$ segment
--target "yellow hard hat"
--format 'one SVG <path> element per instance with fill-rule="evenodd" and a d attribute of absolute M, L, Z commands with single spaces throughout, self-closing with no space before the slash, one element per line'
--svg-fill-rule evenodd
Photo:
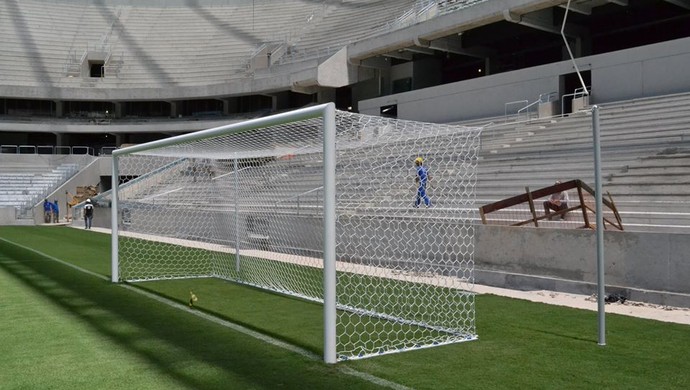
<path fill-rule="evenodd" d="M 416 163 L 422 164 L 423 163 L 423 159 L 421 157 L 418 157 L 414 160 L 415 162 Z"/>

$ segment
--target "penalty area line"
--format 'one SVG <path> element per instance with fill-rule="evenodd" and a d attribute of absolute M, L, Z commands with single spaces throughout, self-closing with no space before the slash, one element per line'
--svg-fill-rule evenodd
<path fill-rule="evenodd" d="M 251 337 L 276 347 L 284 349 L 297 354 L 313 361 L 322 361 L 321 357 L 307 350 L 272 337 L 250 329 L 238 324 L 222 319 L 201 311 L 192 309 L 187 306 L 172 300 L 131 285 L 120 283 L 116 283 L 117 286 L 137 293 L 171 307 L 188 313 Z M 397 390 L 407 390 L 411 388 L 367 373 L 361 372 L 341 364 L 337 364 L 336 369 L 346 375 L 353 376 L 364 380 L 379 386 Z M 0 237 L 0 240 L 23 249 L 37 254 L 43 257 L 83 273 L 106 281 L 110 281 L 109 277 L 83 268 L 37 250 L 9 240 Z"/>

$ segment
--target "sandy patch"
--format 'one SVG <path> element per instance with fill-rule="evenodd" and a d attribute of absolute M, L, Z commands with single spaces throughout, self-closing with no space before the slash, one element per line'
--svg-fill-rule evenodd
<path fill-rule="evenodd" d="M 596 296 L 591 296 L 550 291 L 543 290 L 535 291 L 519 291 L 487 286 L 475 285 L 474 291 L 479 294 L 491 294 L 526 300 L 536 302 L 575 308 L 594 311 L 598 311 L 598 304 Z M 690 325 L 690 308 L 682 308 L 650 304 L 628 300 L 623 303 L 618 302 L 605 304 L 605 312 L 636 317 L 681 324 Z"/>

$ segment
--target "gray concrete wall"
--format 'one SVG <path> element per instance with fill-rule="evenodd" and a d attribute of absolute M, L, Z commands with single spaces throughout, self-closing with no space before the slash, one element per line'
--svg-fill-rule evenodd
<path fill-rule="evenodd" d="M 375 216 L 341 215 L 338 220 L 337 232 L 338 238 L 337 254 L 338 260 L 419 272 L 434 272 L 463 277 L 472 276 L 457 266 L 460 262 L 473 262 L 475 283 L 520 290 L 546 290 L 593 295 L 597 290 L 596 238 L 595 231 L 495 226 L 471 226 L 456 220 L 420 220 L 414 217 L 384 218 Z M 690 239 L 684 234 L 605 231 L 605 280 L 607 293 L 622 293 L 631 300 L 690 308 Z M 130 224 L 122 229 L 182 238 L 204 237 L 205 241 L 235 246 L 234 213 L 191 209 L 168 212 L 163 223 L 155 207 L 146 209 L 131 209 Z M 248 234 L 247 217 L 251 214 L 241 214 L 240 227 L 241 249 L 260 249 L 318 257 L 322 252 L 322 220 L 319 216 L 273 215 L 255 213 L 251 215 L 268 218 L 267 241 L 258 241 Z M 94 226 L 110 228 L 110 208 L 95 207 Z M 467 232 L 475 232 L 474 244 L 467 237 Z M 474 245 L 473 256 L 467 255 Z M 424 227 L 420 234 L 420 222 Z"/>
<path fill-rule="evenodd" d="M 690 80 L 687 76 L 687 67 L 690 62 L 690 38 L 686 38 L 643 47 L 636 48 L 593 57 L 592 68 L 592 83 L 594 103 L 598 103 L 684 92 L 690 91 Z"/>
<path fill-rule="evenodd" d="M 379 115 L 381 106 L 398 104 L 398 118 L 434 122 L 449 122 L 504 115 L 505 103 L 525 99 L 534 102 L 541 93 L 556 91 L 560 94 L 560 76 L 573 73 L 574 69 L 570 60 L 556 63 L 489 76 L 361 101 L 358 104 L 359 111 L 364 114 Z M 592 92 L 590 103 L 603 103 L 634 98 L 690 91 L 690 78 L 684 76 L 687 65 L 690 61 L 690 37 L 657 44 L 576 59 L 580 71 L 591 71 L 591 81 Z"/>
<path fill-rule="evenodd" d="M 522 290 L 544 289 L 576 293 L 592 294 L 596 292 L 597 268 L 595 231 L 586 230 L 570 230 L 526 228 L 495 226 L 476 226 L 475 274 L 477 283 Z M 690 307 L 690 241 L 686 234 L 606 231 L 604 235 L 605 275 L 607 293 L 620 292 L 635 300 L 668 305 Z"/>
<path fill-rule="evenodd" d="M 16 220 L 16 209 L 13 207 L 1 207 L 0 205 L 0 226 L 5 225 L 14 225 Z"/>
<path fill-rule="evenodd" d="M 522 228 L 498 226 L 467 226 L 457 221 L 425 222 L 423 244 L 416 243 L 412 238 L 419 236 L 419 224 L 387 218 L 340 216 L 338 228 L 338 257 L 342 260 L 381 266 L 394 266 L 399 270 L 430 271 L 462 276 L 452 265 L 461 260 L 462 254 L 471 248 L 472 243 L 463 238 L 469 230 L 475 233 L 474 251 L 475 281 L 479 284 L 522 290 L 548 290 L 584 294 L 596 293 L 597 268 L 595 231 L 586 230 Z M 605 280 L 607 293 L 622 293 L 632 300 L 690 308 L 690 241 L 685 234 L 605 231 Z M 321 219 L 303 217 L 271 219 L 271 238 L 280 237 L 287 231 L 308 231 L 312 233 L 290 237 L 291 246 L 316 251 L 321 249 L 320 235 L 313 230 L 320 229 Z M 448 258 L 446 253 L 454 253 L 458 258 Z"/>

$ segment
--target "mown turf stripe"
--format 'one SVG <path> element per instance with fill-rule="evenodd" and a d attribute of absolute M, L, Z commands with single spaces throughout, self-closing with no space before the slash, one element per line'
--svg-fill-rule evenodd
<path fill-rule="evenodd" d="M 307 350 L 255 331 L 240 325 L 188 307 L 175 301 L 160 296 L 128 284 L 118 284 L 118 286 L 140 294 L 176 309 L 181 310 L 204 319 L 236 331 L 271 345 L 290 351 L 307 358 L 316 361 L 320 361 L 321 357 Z M 343 365 L 337 366 L 338 370 L 344 374 L 356 377 L 364 380 L 376 385 L 397 390 L 405 390 L 410 388 L 405 386 L 370 374 L 358 371 Z M 102 280 L 111 280 L 108 277 L 72 264 L 50 255 L 1 237 L 0 240 L 28 251 L 39 255 L 45 258 Z"/>

